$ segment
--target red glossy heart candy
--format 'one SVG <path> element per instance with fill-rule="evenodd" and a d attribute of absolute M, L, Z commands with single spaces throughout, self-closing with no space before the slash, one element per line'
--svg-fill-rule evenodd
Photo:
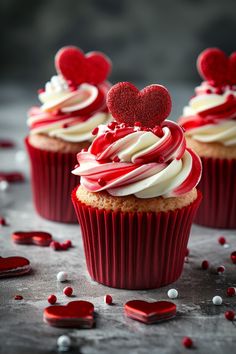
<path fill-rule="evenodd" d="M 87 301 L 78 300 L 80 301 L 74 301 L 70 302 L 65 306 L 52 306 L 45 308 L 44 313 L 44 321 L 48 323 L 49 325 L 57 327 L 72 328 L 92 328 L 94 324 L 94 305 Z"/>
<path fill-rule="evenodd" d="M 42 231 L 29 231 L 16 231 L 12 233 L 12 239 L 15 243 L 20 244 L 34 244 L 40 246 L 49 246 L 52 240 L 52 235 L 49 233 Z"/>
<path fill-rule="evenodd" d="M 159 301 L 150 303 L 145 301 L 139 300 L 133 300 L 127 302 L 124 307 L 126 315 L 131 318 L 135 320 L 140 321 L 146 324 L 151 324 L 159 321 L 166 320 L 170 319 L 176 315 L 176 306 L 174 303 L 167 301 Z"/>
<path fill-rule="evenodd" d="M 122 82 L 113 86 L 109 91 L 107 97 L 107 105 L 112 115 L 118 123 L 126 123 L 130 126 L 134 126 L 135 122 L 140 122 L 142 126 L 152 128 L 158 125 L 167 118 L 171 111 L 171 98 L 169 93 L 166 88 L 160 85 L 151 85 L 146 87 L 140 91 L 132 84 L 128 82 Z"/>
<path fill-rule="evenodd" d="M 13 257 L 8 257 L 6 258 L 0 257 L 0 278 L 3 277 L 18 276 L 23 275 L 29 272 L 31 268 L 29 260 L 23 257 L 15 256 Z"/>
<path fill-rule="evenodd" d="M 101 83 L 106 80 L 111 70 L 111 62 L 109 58 L 100 52 L 90 52 L 85 55 L 82 50 L 76 47 L 72 46 L 67 46 L 69 47 L 64 47 L 57 52 L 55 59 L 55 63 L 56 69 L 67 81 L 71 81 L 73 85 L 79 85 L 82 83 L 87 83 L 97 85 Z"/>

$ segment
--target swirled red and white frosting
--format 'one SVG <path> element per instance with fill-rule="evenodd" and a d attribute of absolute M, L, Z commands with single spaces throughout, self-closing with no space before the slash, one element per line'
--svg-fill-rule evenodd
<path fill-rule="evenodd" d="M 57 137 L 69 142 L 78 142 L 91 140 L 92 136 L 91 131 L 100 124 L 108 122 L 111 118 L 106 106 L 106 95 L 110 87 L 110 83 L 106 82 L 95 86 L 87 83 L 76 86 L 69 83 L 60 75 L 55 75 L 46 84 L 44 90 L 40 90 L 39 95 L 39 99 L 42 104 L 40 107 L 32 107 L 29 112 L 28 117 L 28 125 L 30 129 L 30 134 L 45 134 L 51 137 Z"/>
<path fill-rule="evenodd" d="M 236 86 L 231 86 L 217 87 L 211 86 L 209 82 L 204 81 L 200 86 L 196 88 L 196 95 L 190 100 L 188 106 L 184 107 L 183 116 L 180 118 L 179 123 L 186 131 L 186 135 L 189 136 L 198 141 L 208 143 L 215 142 L 220 143 L 226 146 L 231 146 L 236 145 Z"/>
<path fill-rule="evenodd" d="M 105 190 L 112 196 L 121 196 L 134 195 L 139 198 L 149 198 L 161 196 L 165 198 L 182 195 L 190 191 L 198 184 L 201 174 L 201 163 L 199 157 L 190 149 L 186 148 L 186 143 L 182 128 L 172 121 L 165 120 L 161 125 L 153 129 L 140 127 L 138 123 L 135 127 L 130 127 L 123 123 L 119 125 L 115 122 L 108 123 L 108 126 L 100 125 L 93 133 L 97 135 L 87 151 L 84 150 L 77 154 L 78 165 L 71 173 L 80 176 L 80 182 L 88 191 L 97 192 Z"/>

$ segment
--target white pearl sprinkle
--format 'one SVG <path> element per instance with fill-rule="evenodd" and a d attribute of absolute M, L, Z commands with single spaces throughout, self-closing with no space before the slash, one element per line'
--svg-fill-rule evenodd
<path fill-rule="evenodd" d="M 69 336 L 65 335 L 60 335 L 62 336 L 58 337 L 57 341 L 57 345 L 58 345 L 60 351 L 66 351 L 70 348 L 71 344 L 71 340 Z"/>
<path fill-rule="evenodd" d="M 57 280 L 60 282 L 65 282 L 68 278 L 68 274 L 65 272 L 64 271 L 60 271 L 57 275 Z"/>
<path fill-rule="evenodd" d="M 175 289 L 172 289 L 168 290 L 167 294 L 169 298 L 174 299 L 178 297 L 178 291 Z"/>
<path fill-rule="evenodd" d="M 221 297 L 219 296 L 214 296 L 212 299 L 213 304 L 218 306 L 222 304 L 223 301 Z"/>
<path fill-rule="evenodd" d="M 22 150 L 20 150 L 15 153 L 15 158 L 16 162 L 19 162 L 20 163 L 25 161 L 26 159 L 26 153 Z"/>
<path fill-rule="evenodd" d="M 9 183 L 7 181 L 3 180 L 1 181 L 0 182 L 0 190 L 2 191 L 6 191 L 9 187 Z"/>

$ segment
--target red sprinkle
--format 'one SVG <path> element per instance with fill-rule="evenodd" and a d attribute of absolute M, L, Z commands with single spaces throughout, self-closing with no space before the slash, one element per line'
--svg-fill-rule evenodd
<path fill-rule="evenodd" d="M 110 132 L 108 132 L 105 134 L 105 138 L 108 142 L 112 142 L 113 138 L 113 134 Z"/>
<path fill-rule="evenodd" d="M 221 267 L 220 265 L 217 269 L 217 273 L 220 274 L 224 273 L 225 269 L 225 267 L 221 265 Z"/>
<path fill-rule="evenodd" d="M 207 89 L 206 92 L 206 94 L 211 94 L 212 92 L 212 90 L 211 89 Z"/>
<path fill-rule="evenodd" d="M 104 298 L 104 302 L 109 305 L 111 305 L 113 301 L 112 296 L 110 295 L 105 295 Z"/>
<path fill-rule="evenodd" d="M 52 241 L 50 244 L 51 249 L 52 248 L 56 251 L 63 249 L 62 248 L 60 243 L 56 241 Z"/>
<path fill-rule="evenodd" d="M 227 295 L 227 296 L 231 297 L 235 296 L 236 292 L 234 287 L 231 287 L 227 288 L 227 293 L 226 291 Z"/>
<path fill-rule="evenodd" d="M 153 133 L 160 138 L 164 136 L 162 135 L 164 135 L 161 127 L 159 126 L 155 126 L 153 129 Z"/>
<path fill-rule="evenodd" d="M 64 251 L 68 250 L 69 246 L 68 247 L 67 243 L 63 243 L 65 242 L 61 243 L 60 244 L 61 250 L 65 250 Z"/>
<path fill-rule="evenodd" d="M 215 93 L 220 95 L 224 93 L 223 92 L 222 88 L 218 88 L 220 87 L 216 88 Z"/>
<path fill-rule="evenodd" d="M 92 135 L 97 135 L 99 131 L 99 129 L 100 128 L 96 127 L 92 130 Z"/>
<path fill-rule="evenodd" d="M 191 348 L 193 346 L 193 342 L 191 338 L 189 337 L 184 337 L 182 340 L 182 345 L 187 348 Z"/>
<path fill-rule="evenodd" d="M 21 295 L 15 295 L 14 299 L 17 300 L 22 300 L 23 298 L 23 296 Z"/>
<path fill-rule="evenodd" d="M 62 129 L 63 127 L 65 129 L 69 127 L 69 124 L 67 123 L 65 123 L 62 125 Z"/>
<path fill-rule="evenodd" d="M 15 146 L 14 142 L 10 140 L 1 139 L 0 142 L 0 148 L 11 148 Z"/>
<path fill-rule="evenodd" d="M 227 101 L 229 101 L 234 100 L 235 96 L 233 94 L 229 94 L 227 97 Z"/>
<path fill-rule="evenodd" d="M 163 156 L 160 156 L 157 158 L 157 162 L 161 164 L 162 163 L 164 163 L 164 159 L 165 160 Z"/>
<path fill-rule="evenodd" d="M 225 318 L 230 321 L 233 321 L 235 316 L 235 312 L 231 310 L 227 311 L 225 313 Z"/>
<path fill-rule="evenodd" d="M 7 225 L 5 218 L 4 218 L 0 216 L 0 225 L 5 226 Z"/>
<path fill-rule="evenodd" d="M 222 236 L 218 238 L 218 242 L 220 245 L 224 245 L 226 242 L 226 240 L 224 236 Z"/>
<path fill-rule="evenodd" d="M 63 289 L 63 293 L 67 296 L 70 297 L 73 293 L 73 288 L 71 287 L 66 287 Z"/>
<path fill-rule="evenodd" d="M 71 240 L 67 240 L 63 242 L 65 243 L 63 244 L 67 244 L 68 248 L 71 248 L 72 246 L 72 241 Z"/>
<path fill-rule="evenodd" d="M 231 253 L 231 259 L 234 264 L 236 264 L 236 251 L 235 251 Z"/>
<path fill-rule="evenodd" d="M 49 296 L 47 300 L 48 300 L 49 303 L 53 305 L 54 304 L 57 302 L 57 297 L 53 294 Z"/>
<path fill-rule="evenodd" d="M 39 89 L 38 89 L 37 93 L 40 94 L 45 92 L 45 89 L 41 88 Z"/>
<path fill-rule="evenodd" d="M 203 260 L 201 266 L 201 267 L 203 270 L 207 270 L 209 267 L 209 262 L 207 260 Z"/>
<path fill-rule="evenodd" d="M 120 162 L 120 158 L 117 156 L 116 155 L 113 159 L 114 162 Z"/>
<path fill-rule="evenodd" d="M 114 130 L 117 125 L 117 123 L 115 122 L 110 122 L 108 125 L 108 127 L 109 129 Z"/>
<path fill-rule="evenodd" d="M 106 185 L 106 182 L 103 178 L 99 178 L 98 180 L 98 184 L 102 187 Z"/>

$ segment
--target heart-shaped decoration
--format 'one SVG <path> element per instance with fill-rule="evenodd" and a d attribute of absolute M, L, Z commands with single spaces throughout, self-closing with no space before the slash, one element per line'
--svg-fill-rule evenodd
<path fill-rule="evenodd" d="M 12 239 L 15 243 L 20 244 L 34 244 L 40 246 L 49 246 L 49 245 L 52 240 L 52 235 L 49 233 L 42 231 L 29 231 L 31 232 L 25 231 L 27 232 L 21 231 L 17 231 L 13 233 L 12 234 Z"/>
<path fill-rule="evenodd" d="M 167 301 L 162 301 L 152 302 L 152 303 L 140 300 L 133 300 L 127 302 L 124 307 L 126 315 L 131 318 L 142 322 L 146 324 L 151 324 L 159 321 L 166 320 L 170 319 L 176 315 L 176 306 L 174 303 Z"/>
<path fill-rule="evenodd" d="M 50 306 L 44 309 L 44 320 L 52 326 L 58 327 L 62 327 L 67 328 L 67 327 L 74 328 L 92 328 L 94 324 L 94 305 L 87 301 L 78 300 L 80 301 L 74 301 L 70 302 L 65 306 Z"/>
<path fill-rule="evenodd" d="M 229 57 L 221 50 L 217 48 L 208 48 L 201 53 L 198 57 L 197 62 L 197 66 L 199 73 L 203 79 L 212 83 L 216 86 L 220 86 L 228 84 L 236 84 L 236 52 L 232 53 L 230 57 Z"/>
<path fill-rule="evenodd" d="M 17 276 L 25 274 L 29 272 L 31 268 L 29 260 L 23 257 L 15 256 L 13 257 L 8 257 L 6 258 L 0 257 L 0 278 L 3 277 Z"/>
<path fill-rule="evenodd" d="M 82 50 L 76 47 L 72 46 L 67 46 L 69 47 L 64 47 L 57 52 L 55 59 L 55 64 L 57 72 L 63 76 L 67 81 L 71 81 L 73 85 L 79 85 L 83 83 L 87 83 L 97 85 L 101 83 L 106 80 L 111 70 L 111 62 L 109 58 L 100 52 L 90 52 L 85 55 Z"/>
<path fill-rule="evenodd" d="M 140 122 L 145 127 L 153 128 L 158 125 L 167 118 L 171 110 L 171 98 L 169 93 L 166 88 L 160 85 L 151 85 L 146 87 L 140 91 L 132 84 L 128 82 L 122 82 L 113 86 L 109 91 L 107 97 L 107 106 L 112 115 L 118 123 L 126 122 L 129 126 L 133 126 L 135 122 Z"/>

